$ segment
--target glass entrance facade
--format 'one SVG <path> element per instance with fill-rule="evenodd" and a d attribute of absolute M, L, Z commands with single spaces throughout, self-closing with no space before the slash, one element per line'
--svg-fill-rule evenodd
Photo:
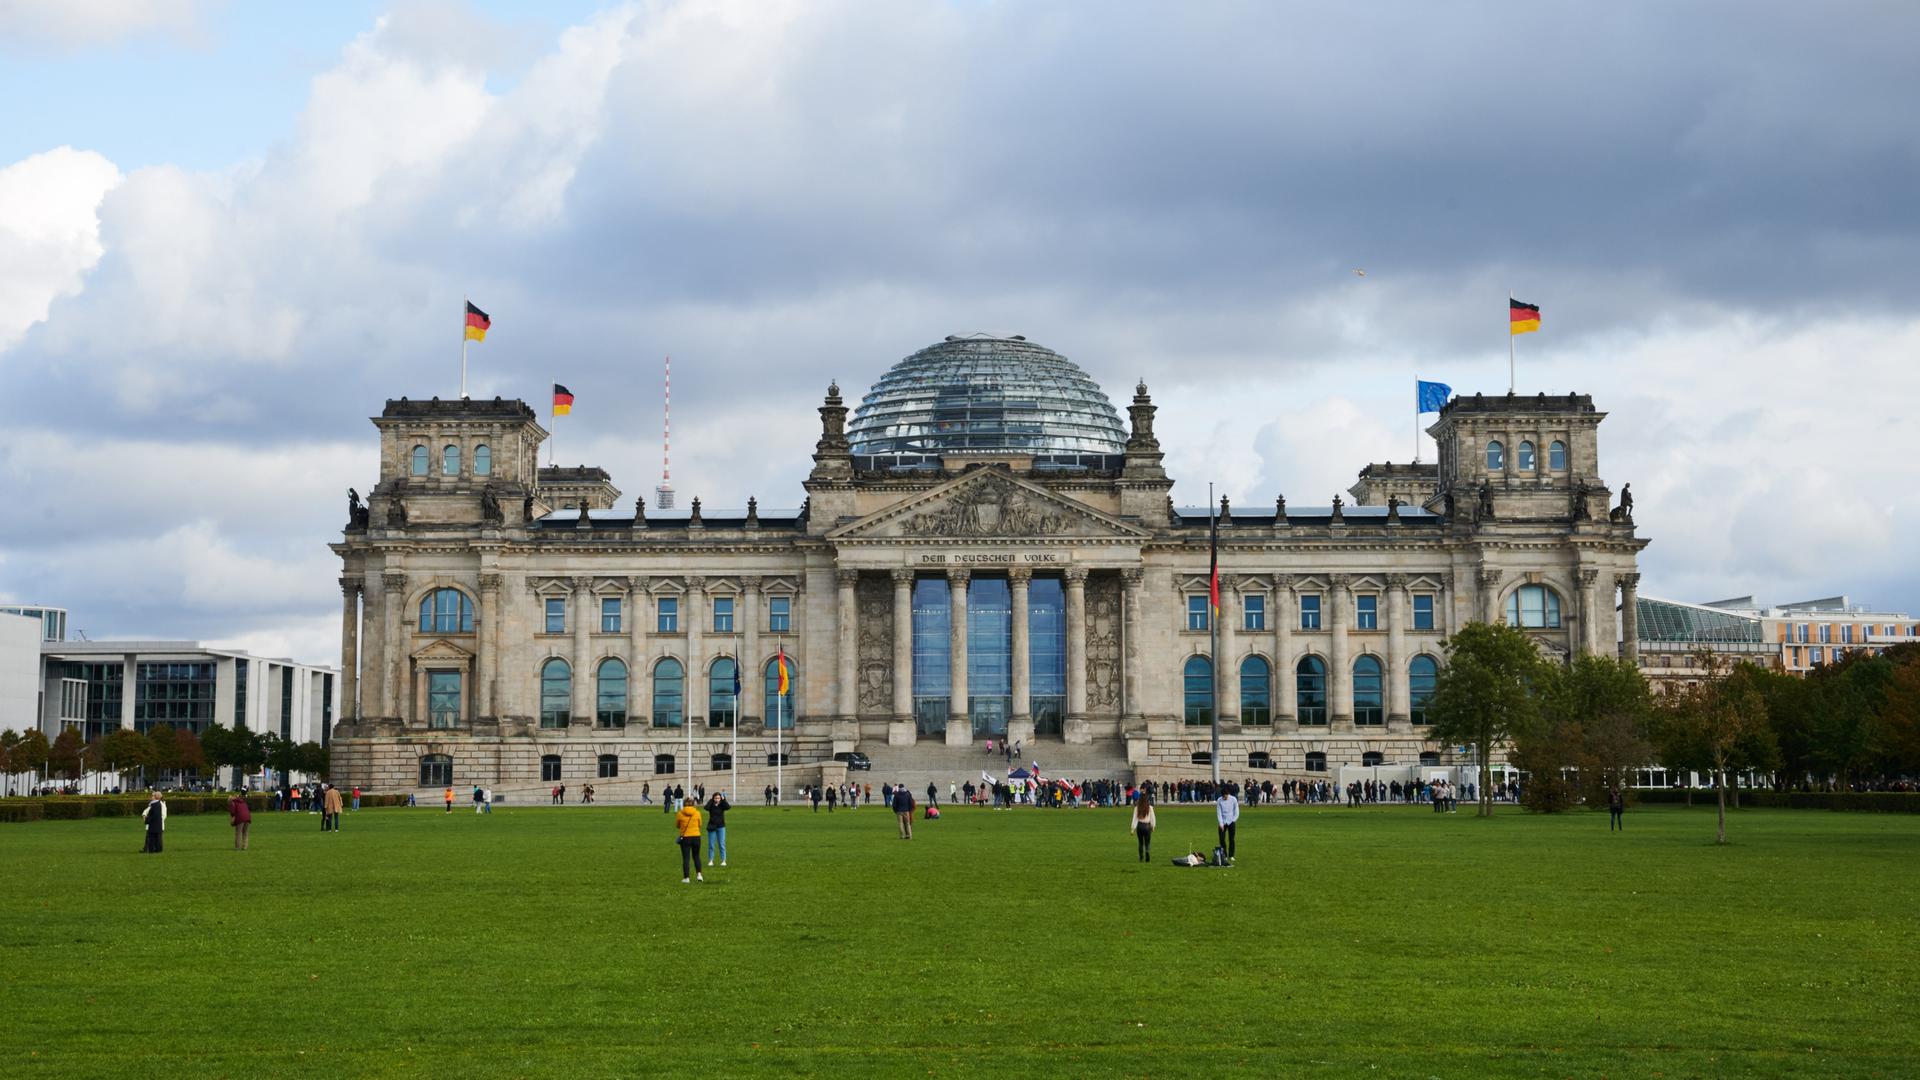
<path fill-rule="evenodd" d="M 951 685 L 949 586 L 944 578 L 925 577 L 915 580 L 912 596 L 912 694 L 916 729 L 920 735 L 944 734 L 946 726 Z"/>
<path fill-rule="evenodd" d="M 1006 577 L 975 575 L 967 587 L 967 676 L 971 730 L 976 737 L 1005 736 L 1013 709 L 1012 590 Z M 922 735 L 943 734 L 947 725 L 951 687 L 950 631 L 952 594 L 947 579 L 927 576 L 916 580 L 912 594 L 912 699 L 917 731 Z M 1058 735 L 1062 732 L 1066 686 L 1066 637 L 1064 587 L 1060 578 L 1035 577 L 1030 583 L 1028 600 L 1029 708 L 1037 733 Z"/>
<path fill-rule="evenodd" d="M 1064 587 L 1060 578 L 1036 577 L 1031 582 L 1029 590 L 1029 621 L 1030 711 L 1037 735 L 1060 735 L 1063 730 L 1066 684 L 1066 627 Z"/>
<path fill-rule="evenodd" d="M 969 713 L 974 736 L 1000 736 L 1005 734 L 1010 713 L 1012 685 L 1011 606 L 1010 584 L 1005 578 L 975 577 L 967 589 L 968 619 L 968 666 Z"/>

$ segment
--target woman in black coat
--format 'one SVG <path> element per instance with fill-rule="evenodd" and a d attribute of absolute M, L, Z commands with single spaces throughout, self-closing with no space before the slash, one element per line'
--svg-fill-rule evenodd
<path fill-rule="evenodd" d="M 151 794 L 149 803 L 142 814 L 146 829 L 143 853 L 158 853 L 162 851 L 163 834 L 166 816 L 166 806 L 161 800 L 160 794 L 156 791 Z"/>

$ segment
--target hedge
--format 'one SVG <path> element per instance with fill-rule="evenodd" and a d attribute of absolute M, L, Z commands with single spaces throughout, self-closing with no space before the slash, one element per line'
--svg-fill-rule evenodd
<path fill-rule="evenodd" d="M 0 798 L 0 823 L 48 820 L 75 820 L 99 817 L 137 817 L 142 814 L 149 800 L 143 796 L 108 795 L 104 796 L 61 796 Z M 164 798 L 169 814 L 225 814 L 231 795 L 203 795 L 169 794 Z M 362 794 L 361 807 L 404 806 L 407 798 L 405 794 Z M 271 794 L 254 792 L 247 795 L 248 806 L 257 812 L 268 811 Z M 343 798 L 351 805 L 351 793 L 343 792 Z"/>
<path fill-rule="evenodd" d="M 1743 789 L 1737 792 L 1739 806 L 1790 809 L 1820 809 L 1838 811 L 1920 813 L 1920 792 L 1784 792 L 1765 790 Z M 1683 789 L 1644 789 L 1633 792 L 1638 802 L 1678 804 L 1687 801 L 1687 791 Z M 1692 794 L 1694 806 L 1711 806 L 1717 804 L 1713 789 L 1693 789 Z"/>

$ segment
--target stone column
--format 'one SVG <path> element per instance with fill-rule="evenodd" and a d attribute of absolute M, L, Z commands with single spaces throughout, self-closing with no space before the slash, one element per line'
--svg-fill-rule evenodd
<path fill-rule="evenodd" d="M 406 690 L 406 665 L 409 652 L 401 633 L 401 618 L 408 578 L 404 571 L 388 571 L 383 574 L 383 654 L 380 658 L 382 688 L 379 715 L 384 718 L 398 718 L 402 716 L 399 704 Z"/>
<path fill-rule="evenodd" d="M 594 596 L 592 588 L 593 580 L 591 576 L 577 576 L 571 579 L 573 608 L 572 691 L 570 709 L 572 724 L 592 724 L 594 715 L 594 673 L 592 669 L 591 639 L 591 620 L 597 618 L 597 612 L 592 610 Z"/>
<path fill-rule="evenodd" d="M 687 668 L 684 686 L 683 714 L 687 725 L 693 726 L 696 716 L 704 720 L 707 711 L 708 691 L 704 652 L 704 628 L 711 615 L 704 577 L 695 575 L 686 579 L 686 609 L 682 614 L 682 624 L 686 637 L 686 651 Z"/>
<path fill-rule="evenodd" d="M 1481 611 L 1481 622 L 1496 623 L 1502 615 L 1499 609 L 1499 584 L 1503 575 L 1503 571 L 1491 569 L 1481 569 L 1478 573 L 1479 599 Z"/>
<path fill-rule="evenodd" d="M 468 687 L 469 701 L 474 716 L 492 719 L 498 717 L 497 696 L 499 691 L 500 597 L 503 585 L 503 575 L 492 572 L 484 572 L 479 575 L 480 609 L 476 628 L 478 639 L 478 654 L 470 677 L 474 685 Z"/>
<path fill-rule="evenodd" d="M 912 569 L 903 567 L 892 570 L 894 636 L 892 644 L 893 680 L 892 713 L 888 728 L 888 742 L 890 746 L 912 746 L 916 738 L 912 692 L 913 662 L 912 594 L 916 575 Z"/>
<path fill-rule="evenodd" d="M 1065 716 L 1067 721 L 1085 720 L 1087 708 L 1086 635 L 1086 598 L 1085 587 L 1088 573 L 1087 569 L 1075 567 L 1065 571 L 1066 593 L 1067 651 L 1066 658 L 1066 705 Z"/>
<path fill-rule="evenodd" d="M 344 720 L 357 720 L 359 716 L 357 696 L 359 601 L 362 588 L 362 578 L 342 576 L 339 580 L 343 595 L 342 649 L 339 716 Z"/>
<path fill-rule="evenodd" d="M 742 576 L 741 593 L 735 614 L 736 631 L 742 634 L 742 645 L 735 656 L 742 688 L 741 700 L 735 702 L 736 724 L 741 724 L 747 715 L 759 716 L 764 724 L 766 716 L 764 708 L 764 680 L 757 668 L 759 661 L 759 630 L 762 619 L 761 580 L 758 576 Z"/>
<path fill-rule="evenodd" d="M 857 619 L 856 587 L 859 576 L 858 570 L 841 569 L 836 572 L 837 595 L 836 652 L 838 678 L 836 711 L 841 719 L 850 720 L 856 718 L 858 710 Z"/>
<path fill-rule="evenodd" d="M 1635 573 L 1616 575 L 1621 595 L 1622 655 L 1631 663 L 1638 666 L 1637 587 L 1640 575 Z"/>
<path fill-rule="evenodd" d="M 1010 593 L 1011 694 L 1012 698 L 1007 738 L 1030 746 L 1034 740 L 1034 724 L 1031 712 L 1030 653 L 1030 594 L 1031 570 L 1024 568 L 1010 568 L 1009 573 Z"/>
<path fill-rule="evenodd" d="M 646 645 L 647 625 L 652 613 L 648 610 L 645 578 L 634 576 L 626 579 L 627 590 L 628 630 L 630 639 L 628 661 L 629 667 L 627 712 L 629 726 L 636 726 L 636 718 L 642 716 L 639 706 L 644 703 L 651 714 L 650 669 Z"/>
<path fill-rule="evenodd" d="M 1144 713 L 1142 698 L 1141 644 L 1143 636 L 1142 615 L 1145 576 L 1143 568 L 1135 567 L 1123 571 L 1123 591 L 1125 647 L 1123 678 L 1123 691 L 1125 695 L 1125 714 L 1129 719 L 1142 717 Z"/>
<path fill-rule="evenodd" d="M 1600 608 L 1597 595 L 1598 570 L 1584 567 L 1578 570 L 1579 593 L 1578 600 L 1580 624 L 1575 648 L 1582 654 L 1604 655 L 1599 636 L 1599 627 L 1601 623 Z"/>
<path fill-rule="evenodd" d="M 1276 699 L 1273 704 L 1276 730 L 1297 729 L 1297 684 L 1293 643 L 1293 628 L 1298 617 L 1295 587 L 1292 575 L 1280 574 L 1274 577 L 1273 605 L 1274 663 L 1276 668 L 1272 684 L 1276 689 Z"/>
<path fill-rule="evenodd" d="M 1221 610 L 1211 616 L 1219 619 L 1218 638 L 1220 655 L 1211 659 L 1217 672 L 1216 683 L 1220 700 L 1215 702 L 1216 712 L 1222 724 L 1238 723 L 1239 683 L 1237 634 L 1238 628 L 1236 615 L 1240 607 L 1240 584 L 1237 575 L 1221 574 Z"/>
<path fill-rule="evenodd" d="M 1405 574 L 1396 573 L 1387 575 L 1387 648 L 1386 652 L 1387 726 L 1390 731 L 1410 731 L 1410 691 L 1407 668 L 1409 659 L 1405 641 L 1408 601 L 1408 580 Z"/>
<path fill-rule="evenodd" d="M 1330 730 L 1348 732 L 1353 731 L 1351 656 L 1348 629 L 1351 622 L 1353 601 L 1347 575 L 1331 575 L 1329 597 L 1330 652 L 1328 685 Z"/>
<path fill-rule="evenodd" d="M 970 745 L 972 739 L 970 713 L 968 667 L 968 611 L 967 606 L 970 571 L 963 569 L 951 569 L 947 571 L 950 589 L 950 689 L 949 712 L 945 734 L 946 745 Z"/>

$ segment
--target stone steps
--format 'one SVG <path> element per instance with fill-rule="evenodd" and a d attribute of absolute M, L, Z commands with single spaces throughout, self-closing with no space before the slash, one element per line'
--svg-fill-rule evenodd
<path fill-rule="evenodd" d="M 1075 779 L 1096 778 L 1130 781 L 1134 772 L 1127 761 L 1124 743 L 1117 739 L 1077 745 L 1048 741 L 1022 746 L 1022 760 L 1011 764 L 996 745 L 995 754 L 987 755 L 983 743 L 953 748 L 936 742 L 924 742 L 911 747 L 894 747 L 865 741 L 859 748 L 873 761 L 873 771 L 849 773 L 848 780 L 872 784 L 877 789 L 884 783 L 902 783 L 923 799 L 928 782 L 936 785 L 943 801 L 947 798 L 949 784 L 963 785 L 970 780 L 978 785 L 983 771 L 998 780 L 1014 765 L 1028 769 L 1037 761 L 1044 776 Z"/>

